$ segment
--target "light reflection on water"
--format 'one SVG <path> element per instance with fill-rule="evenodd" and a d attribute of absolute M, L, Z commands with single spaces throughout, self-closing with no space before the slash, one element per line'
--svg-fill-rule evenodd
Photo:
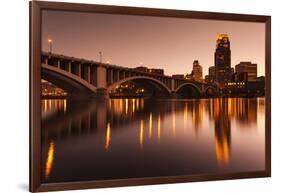
<path fill-rule="evenodd" d="M 114 99 L 98 101 L 94 100 L 81 102 L 56 99 L 57 100 L 42 100 L 42 161 L 46 166 L 44 172 L 42 169 L 42 181 L 47 182 L 56 182 L 120 178 L 182 175 L 206 173 L 220 173 L 264 170 L 264 127 L 265 123 L 264 98 L 217 98 L 215 99 L 168 100 L 123 99 Z"/>
<path fill-rule="evenodd" d="M 65 99 L 47 99 L 42 99 L 41 102 L 42 115 L 42 119 L 44 119 L 59 111 L 66 113 L 67 109 L 67 100 Z"/>
<path fill-rule="evenodd" d="M 107 123 L 106 133 L 105 146 L 105 150 L 108 150 L 109 149 L 110 141 L 110 122 Z"/>
<path fill-rule="evenodd" d="M 49 145 L 47 157 L 45 167 L 45 178 L 48 178 L 51 172 L 54 159 L 54 142 L 50 142 Z"/>

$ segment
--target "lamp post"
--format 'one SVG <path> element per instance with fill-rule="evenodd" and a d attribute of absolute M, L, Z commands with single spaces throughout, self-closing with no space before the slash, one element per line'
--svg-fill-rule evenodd
<path fill-rule="evenodd" d="M 102 63 L 102 52 L 100 50 L 99 54 L 100 58 L 100 63 Z"/>
<path fill-rule="evenodd" d="M 51 54 L 52 50 L 52 39 L 48 39 L 49 47 L 49 51 Z"/>

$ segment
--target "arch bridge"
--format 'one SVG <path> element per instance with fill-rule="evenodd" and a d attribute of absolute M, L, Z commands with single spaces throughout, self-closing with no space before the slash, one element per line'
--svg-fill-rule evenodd
<path fill-rule="evenodd" d="M 108 96 L 117 86 L 130 81 L 144 85 L 153 88 L 155 94 L 164 95 L 170 97 L 203 97 L 213 95 L 217 95 L 219 92 L 219 88 L 217 85 L 177 78 L 160 74 L 141 71 L 133 68 L 129 68 L 95 61 L 61 55 L 57 54 L 42 52 L 41 57 L 41 75 L 42 79 L 46 80 L 63 89 L 70 95 Z"/>

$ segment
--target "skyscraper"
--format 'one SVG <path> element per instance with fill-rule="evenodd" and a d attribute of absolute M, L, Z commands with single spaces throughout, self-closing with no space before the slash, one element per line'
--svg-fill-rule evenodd
<path fill-rule="evenodd" d="M 230 80 L 231 76 L 231 56 L 230 43 L 229 39 L 228 34 L 219 34 L 217 38 L 215 56 L 215 63 L 216 77 L 216 81 L 219 83 L 224 83 Z"/>
<path fill-rule="evenodd" d="M 200 65 L 198 60 L 194 60 L 193 65 L 192 75 L 192 79 L 196 81 L 202 81 L 203 77 L 202 70 L 202 66 Z"/>

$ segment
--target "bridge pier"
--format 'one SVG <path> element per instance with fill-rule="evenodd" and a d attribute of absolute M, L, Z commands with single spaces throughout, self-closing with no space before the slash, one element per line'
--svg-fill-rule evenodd
<path fill-rule="evenodd" d="M 107 69 L 105 67 L 99 66 L 97 68 L 97 85 L 96 96 L 99 98 L 109 98 L 109 94 L 107 90 Z"/>
<path fill-rule="evenodd" d="M 111 69 L 109 69 L 109 82 L 107 83 L 112 84 L 113 82 L 113 70 Z"/>
<path fill-rule="evenodd" d="M 114 72 L 113 70 L 113 82 L 115 82 L 119 81 L 119 70 L 115 70 Z"/>
<path fill-rule="evenodd" d="M 173 92 L 170 93 L 170 98 L 175 99 L 181 98 L 180 95 L 173 91 Z"/>
<path fill-rule="evenodd" d="M 78 75 L 81 79 L 82 78 L 81 75 L 81 64 L 79 62 L 78 67 Z"/>
<path fill-rule="evenodd" d="M 90 84 L 91 78 L 91 70 L 90 66 L 91 65 L 87 66 L 87 80 Z"/>
<path fill-rule="evenodd" d="M 173 78 L 171 81 L 171 89 L 173 93 L 175 90 L 175 80 Z"/>
<path fill-rule="evenodd" d="M 96 104 L 97 105 L 96 107 L 98 111 L 96 114 L 97 127 L 99 130 L 103 130 L 106 129 L 107 121 L 107 101 L 103 100 L 98 100 Z"/>
<path fill-rule="evenodd" d="M 119 71 L 119 69 L 116 73 L 116 78 L 118 82 L 120 78 L 119 75 L 120 77 Z"/>
<path fill-rule="evenodd" d="M 126 75 L 125 76 L 125 71 L 121 71 L 121 74 L 120 79 L 125 79 Z"/>
<path fill-rule="evenodd" d="M 98 88 L 96 91 L 96 97 L 98 98 L 102 98 L 100 99 L 105 98 L 109 98 L 109 94 L 107 90 L 108 89 L 102 88 Z"/>
<path fill-rule="evenodd" d="M 90 66 L 90 83 L 94 85 L 97 85 L 97 71 L 96 66 L 92 66 L 94 65 Z"/>
<path fill-rule="evenodd" d="M 61 61 L 59 59 L 57 62 L 57 66 L 60 70 L 61 68 Z"/>
<path fill-rule="evenodd" d="M 68 62 L 66 65 L 66 71 L 70 73 L 71 73 L 72 69 L 71 71 L 71 62 Z"/>

